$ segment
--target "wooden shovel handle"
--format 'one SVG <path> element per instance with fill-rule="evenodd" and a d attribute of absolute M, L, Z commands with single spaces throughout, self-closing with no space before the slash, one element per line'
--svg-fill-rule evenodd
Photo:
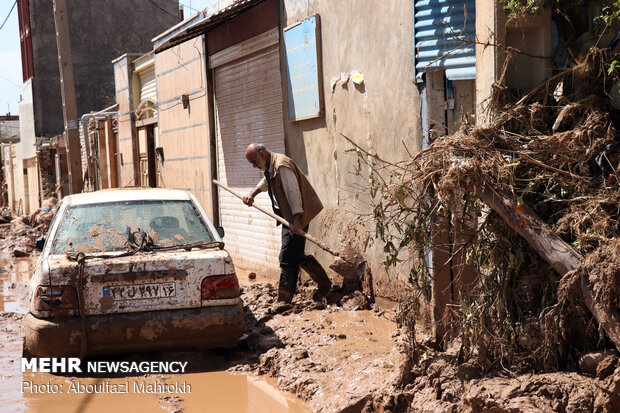
<path fill-rule="evenodd" d="M 319 247 L 332 255 L 336 257 L 340 257 L 340 254 L 321 241 L 301 230 L 300 229 L 299 233 L 308 240 L 319 246 Z M 276 220 L 290 229 L 291 227 L 290 223 L 281 217 L 272 212 L 254 204 L 251 206 Z M 243 200 L 243 196 L 220 182 L 214 179 L 212 182 L 221 188 L 229 192 L 238 198 Z"/>

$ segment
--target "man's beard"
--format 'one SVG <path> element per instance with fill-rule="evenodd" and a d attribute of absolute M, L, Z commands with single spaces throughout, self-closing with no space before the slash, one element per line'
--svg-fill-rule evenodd
<path fill-rule="evenodd" d="M 260 158 L 260 162 L 259 163 L 258 168 L 263 172 L 267 171 L 268 167 L 268 164 L 266 160 L 262 158 Z"/>

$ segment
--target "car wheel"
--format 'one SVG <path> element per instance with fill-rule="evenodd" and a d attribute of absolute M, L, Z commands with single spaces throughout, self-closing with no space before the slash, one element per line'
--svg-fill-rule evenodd
<path fill-rule="evenodd" d="M 27 347 L 26 343 L 26 339 L 24 337 L 23 341 L 22 352 L 22 358 L 25 358 L 29 359 L 35 357 L 35 355 L 30 352 Z"/>

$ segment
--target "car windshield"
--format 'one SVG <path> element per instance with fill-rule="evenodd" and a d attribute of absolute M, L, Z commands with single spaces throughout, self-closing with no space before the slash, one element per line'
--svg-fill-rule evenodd
<path fill-rule="evenodd" d="M 142 200 L 80 205 L 69 207 L 59 226 L 52 248 L 52 254 L 63 254 L 79 252 L 85 253 L 123 250 L 127 248 L 128 235 L 141 229 L 149 234 L 155 245 L 165 247 L 214 241 L 214 238 L 208 229 L 191 201 L 151 200 Z"/>

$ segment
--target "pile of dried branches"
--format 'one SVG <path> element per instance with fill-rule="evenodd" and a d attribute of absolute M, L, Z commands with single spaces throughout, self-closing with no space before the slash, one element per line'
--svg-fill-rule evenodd
<path fill-rule="evenodd" d="M 374 212 L 377 234 L 385 243 L 386 265 L 394 264 L 406 256 L 414 260 L 410 279 L 428 299 L 432 282 L 431 266 L 437 268 L 450 263 L 429 263 L 427 251 L 447 246 L 437 244 L 438 223 L 448 221 L 452 231 L 465 229 L 473 237 L 460 249 L 451 251 L 453 258 L 460 254 L 479 274 L 477 285 L 462 292 L 452 315 L 458 322 L 465 355 L 476 356 L 484 369 L 502 365 L 515 369 L 556 368 L 572 363 L 581 352 L 605 345 L 586 309 L 572 307 L 580 316 L 562 320 L 576 324 L 572 330 L 560 322 L 560 314 L 549 317 L 550 309 L 566 304 L 568 294 L 563 295 L 558 305 L 558 287 L 561 277 L 496 214 L 483 204 L 475 195 L 482 186 L 514 200 L 517 208 L 527 206 L 550 227 L 554 233 L 584 256 L 620 238 L 620 144 L 617 131 L 620 127 L 620 113 L 611 106 L 608 95 L 619 76 L 606 73 L 610 61 L 619 58 L 603 51 L 593 51 L 579 64 L 551 78 L 513 103 L 496 106 L 494 120 L 490 125 L 465 128 L 450 136 L 438 138 L 429 147 L 405 162 L 391 164 L 356 147 L 360 161 L 369 164 L 371 192 L 376 195 Z M 577 346 L 566 332 L 579 329 L 581 338 Z M 620 275 L 616 270 L 611 283 L 620 284 Z M 501 97 L 491 101 L 503 102 Z"/>

